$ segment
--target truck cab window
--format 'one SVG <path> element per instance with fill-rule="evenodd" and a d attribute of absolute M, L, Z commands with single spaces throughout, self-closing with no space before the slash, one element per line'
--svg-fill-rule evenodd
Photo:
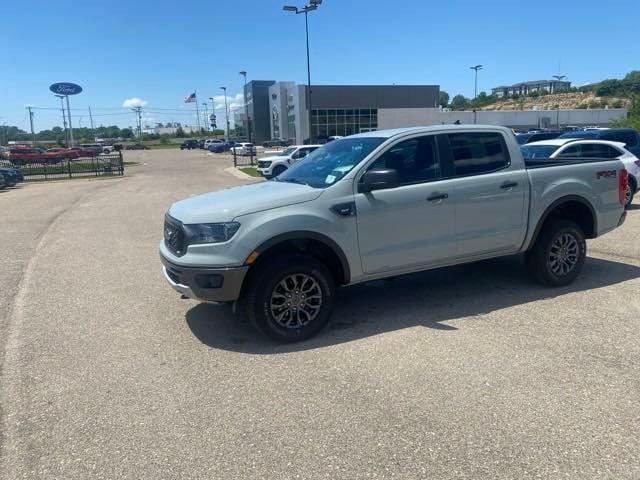
<path fill-rule="evenodd" d="M 393 146 L 379 157 L 369 168 L 387 168 L 397 170 L 401 185 L 432 181 L 441 178 L 440 167 L 436 153 L 435 136 L 425 136 L 404 141 Z"/>
<path fill-rule="evenodd" d="M 448 134 L 448 137 L 451 149 L 455 171 L 455 176 L 463 176 L 483 174 L 499 170 L 510 165 L 510 158 L 505 144 L 502 135 L 498 133 L 488 132 L 465 132 L 461 133 Z"/>

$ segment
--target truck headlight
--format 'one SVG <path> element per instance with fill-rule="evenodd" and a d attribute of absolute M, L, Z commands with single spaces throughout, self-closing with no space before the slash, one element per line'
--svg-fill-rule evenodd
<path fill-rule="evenodd" d="M 199 244 L 220 243 L 225 242 L 231 239 L 239 229 L 240 224 L 236 222 L 231 222 L 227 223 L 197 224 L 189 224 L 184 226 L 188 233 L 189 241 L 190 245 Z"/>

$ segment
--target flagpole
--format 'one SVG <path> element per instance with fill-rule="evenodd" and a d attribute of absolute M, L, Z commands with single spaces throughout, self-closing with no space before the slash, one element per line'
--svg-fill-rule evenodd
<path fill-rule="evenodd" d="M 199 113 L 197 97 L 197 93 L 194 89 L 195 98 L 196 114 L 197 118 L 198 136 L 201 134 L 201 130 L 199 118 Z"/>

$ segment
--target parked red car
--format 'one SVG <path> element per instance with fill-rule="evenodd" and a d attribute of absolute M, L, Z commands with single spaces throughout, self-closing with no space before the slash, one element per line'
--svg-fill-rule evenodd
<path fill-rule="evenodd" d="M 10 149 L 9 154 L 9 158 L 12 163 L 16 165 L 22 165 L 42 163 L 56 164 L 62 161 L 63 157 L 58 153 L 49 153 L 40 148 L 25 147 L 15 148 Z"/>
<path fill-rule="evenodd" d="M 97 154 L 95 149 L 90 147 L 72 147 L 67 150 L 77 152 L 79 157 L 87 157 L 96 156 Z"/>
<path fill-rule="evenodd" d="M 46 153 L 50 153 L 55 154 L 61 156 L 65 158 L 74 159 L 78 158 L 81 156 L 79 151 L 71 149 L 63 148 L 51 148 L 46 151 Z"/>

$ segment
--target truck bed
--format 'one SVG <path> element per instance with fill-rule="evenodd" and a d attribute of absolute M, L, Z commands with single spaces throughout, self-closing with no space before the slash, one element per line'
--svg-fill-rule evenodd
<path fill-rule="evenodd" d="M 596 158 L 538 158 L 536 159 L 524 159 L 526 169 L 536 169 L 549 167 L 582 164 L 604 162 L 616 159 Z"/>

